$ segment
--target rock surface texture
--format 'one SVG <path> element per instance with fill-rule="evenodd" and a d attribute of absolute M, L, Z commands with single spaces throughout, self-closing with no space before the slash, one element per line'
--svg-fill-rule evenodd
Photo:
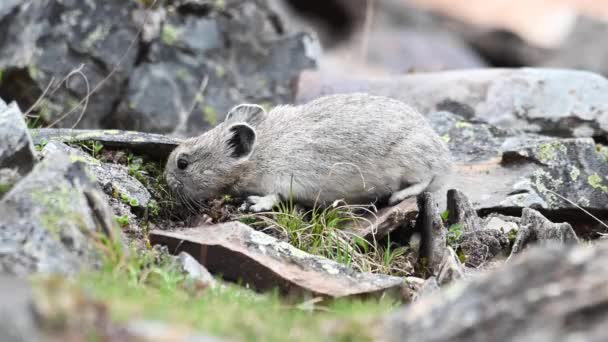
<path fill-rule="evenodd" d="M 56 153 L 48 156 L 6 194 L 0 202 L 0 271 L 23 276 L 33 272 L 50 273 L 73 274 L 86 265 L 95 266 L 99 262 L 94 243 L 93 234 L 113 233 L 115 223 L 105 202 L 86 171 L 84 164 L 77 162 L 73 163 L 65 154 Z"/>
<path fill-rule="evenodd" d="M 382 340 L 389 341 L 402 341 L 404 336 L 415 341 L 487 341 L 491 340 L 508 341 L 534 340 L 545 341 L 567 341 L 571 340 L 600 341 L 605 338 L 606 308 L 603 304 L 607 299 L 605 285 L 608 280 L 608 265 L 604 262 L 608 255 L 608 244 L 601 243 L 594 247 L 580 246 L 565 248 L 557 246 L 532 249 L 523 255 L 517 257 L 500 269 L 466 283 L 459 283 L 424 297 L 415 303 L 395 312 L 387 319 Z"/>
<path fill-rule="evenodd" d="M 51 126 L 89 128 L 119 128 L 161 133 L 196 134 L 217 124 L 232 106 L 244 102 L 275 104 L 289 102 L 293 99 L 293 86 L 301 69 L 315 67 L 318 45 L 311 36 L 304 34 L 284 34 L 282 21 L 265 0 L 248 1 L 232 0 L 213 2 L 184 1 L 160 2 L 155 8 L 146 8 L 138 1 L 111 0 L 98 4 L 92 2 L 51 0 L 2 3 L 0 10 L 0 68 L 5 70 L 0 85 L 0 97 L 17 100 L 23 106 L 33 105 L 45 89 L 49 89 L 33 111 L 40 116 L 40 121 Z"/>

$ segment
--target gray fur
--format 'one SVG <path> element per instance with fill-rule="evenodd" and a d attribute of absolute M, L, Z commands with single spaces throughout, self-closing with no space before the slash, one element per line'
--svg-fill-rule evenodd
<path fill-rule="evenodd" d="M 261 204 L 253 210 L 267 210 L 269 199 L 286 199 L 293 195 L 294 200 L 306 205 L 327 204 L 342 198 L 349 204 L 372 202 L 389 196 L 392 203 L 426 190 L 431 191 L 437 188 L 451 167 L 451 159 L 445 144 L 420 114 L 404 103 L 390 98 L 357 93 L 327 96 L 300 106 L 279 106 L 267 113 L 253 105 L 243 105 L 235 107 L 226 121 L 201 136 L 187 140 L 169 156 L 166 172 L 169 185 L 180 190 L 187 197 L 196 201 L 217 197 L 223 194 L 267 196 L 250 198 L 251 202 Z M 253 149 L 249 155 L 241 158 L 230 157 L 233 151 L 229 143 L 233 139 L 230 126 L 246 122 L 255 132 Z M 188 158 L 189 166 L 184 170 L 178 170 L 177 158 Z"/>

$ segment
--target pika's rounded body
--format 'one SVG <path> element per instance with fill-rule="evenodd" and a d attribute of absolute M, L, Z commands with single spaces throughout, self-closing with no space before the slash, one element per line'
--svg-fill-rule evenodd
<path fill-rule="evenodd" d="M 279 106 L 266 113 L 257 105 L 241 105 L 234 108 L 220 125 L 198 137 L 187 140 L 169 156 L 166 173 L 169 185 L 188 199 L 198 201 L 226 194 L 247 195 L 254 211 L 269 210 L 278 200 L 292 198 L 303 205 L 326 204 L 341 199 L 350 204 L 366 204 L 387 198 L 394 203 L 424 191 L 436 189 L 451 168 L 450 154 L 443 141 L 433 130 L 424 117 L 405 103 L 385 97 L 357 93 L 326 96 L 300 106 Z"/>

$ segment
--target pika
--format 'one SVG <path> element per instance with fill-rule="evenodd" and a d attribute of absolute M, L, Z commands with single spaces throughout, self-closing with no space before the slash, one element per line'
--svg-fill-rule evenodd
<path fill-rule="evenodd" d="M 199 202 L 226 194 L 246 196 L 253 212 L 271 210 L 280 200 L 291 199 L 305 206 L 326 205 L 340 199 L 349 204 L 370 204 L 376 201 L 388 201 L 392 205 L 418 193 L 437 189 L 451 169 L 451 159 L 448 149 L 423 116 L 405 103 L 390 98 L 359 93 L 326 96 L 300 106 L 285 105 L 276 107 L 267 113 L 259 105 L 245 104 L 232 108 L 222 123 L 198 137 L 185 140 L 169 156 L 165 172 L 168 185 L 184 199 Z"/>

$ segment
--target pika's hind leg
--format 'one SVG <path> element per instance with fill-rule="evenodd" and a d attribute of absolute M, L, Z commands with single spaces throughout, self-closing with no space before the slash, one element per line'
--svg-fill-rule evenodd
<path fill-rule="evenodd" d="M 429 185 L 434 178 L 431 178 L 426 180 L 412 185 L 393 193 L 389 199 L 389 205 L 393 205 L 398 203 L 409 197 L 417 195 L 424 191 Z"/>

